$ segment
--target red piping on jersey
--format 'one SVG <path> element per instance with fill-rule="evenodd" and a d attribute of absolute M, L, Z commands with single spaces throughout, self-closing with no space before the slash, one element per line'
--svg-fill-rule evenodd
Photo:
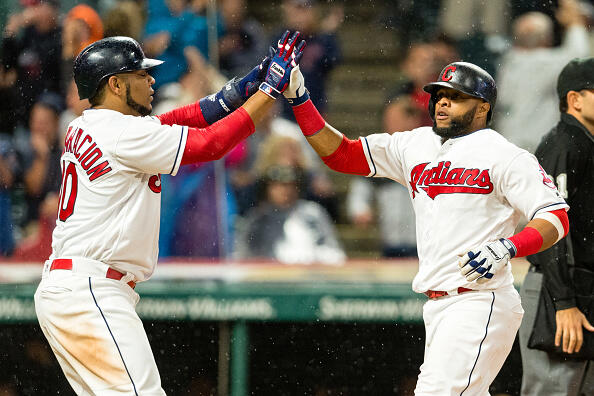
<path fill-rule="evenodd" d="M 543 238 L 539 231 L 532 227 L 525 227 L 523 230 L 509 239 L 514 245 L 517 251 L 515 257 L 523 257 L 538 253 L 543 245 Z M 553 214 L 558 217 L 563 227 L 564 231 L 563 238 L 567 235 L 569 228 L 569 223 L 567 214 L 565 209 L 559 209 L 548 213 Z"/>
<path fill-rule="evenodd" d="M 205 128 L 189 128 L 188 135 L 181 163 L 183 165 L 220 159 L 241 141 L 245 139 L 255 131 L 255 127 L 251 118 L 245 109 L 240 108 L 235 111 L 226 117 Z"/>
<path fill-rule="evenodd" d="M 332 169 L 339 172 L 366 176 L 370 174 L 370 169 L 365 156 L 361 140 L 351 140 L 344 136 L 343 139 L 336 151 L 328 156 L 322 158 L 325 164 Z"/>
<path fill-rule="evenodd" d="M 194 127 L 203 128 L 209 125 L 205 120 L 198 102 L 193 103 L 173 110 L 157 116 L 162 125 L 182 125 L 190 127 Z"/>

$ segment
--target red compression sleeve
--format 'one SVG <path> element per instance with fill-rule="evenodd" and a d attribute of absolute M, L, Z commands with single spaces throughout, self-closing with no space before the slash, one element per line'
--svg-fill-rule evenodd
<path fill-rule="evenodd" d="M 332 169 L 339 172 L 366 176 L 370 174 L 370 169 L 364 153 L 361 140 L 351 140 L 344 136 L 340 145 L 335 152 L 328 156 L 322 158 L 325 164 Z"/>
<path fill-rule="evenodd" d="M 316 108 L 313 103 L 311 99 L 300 105 L 293 107 L 293 112 L 295 116 L 296 120 L 300 127 L 303 133 L 306 137 L 311 136 L 315 134 L 321 130 L 325 125 L 325 121 Z"/>
<path fill-rule="evenodd" d="M 508 239 L 515 245 L 517 252 L 515 257 L 522 257 L 538 253 L 542 246 L 543 242 L 543 238 L 539 231 L 531 227 L 526 227 L 520 232 Z M 560 221 L 563 227 L 564 234 L 562 237 L 566 236 L 569 229 L 569 223 L 567 214 L 564 208 L 549 212 L 557 217 Z"/>
<path fill-rule="evenodd" d="M 189 128 L 187 140 L 182 158 L 181 165 L 185 165 L 200 162 L 216 160 L 221 158 L 241 141 L 253 133 L 255 129 L 254 123 L 248 113 L 243 108 L 239 108 L 228 116 L 203 129 Z"/>
<path fill-rule="evenodd" d="M 173 110 L 157 116 L 163 125 L 171 125 L 175 124 L 201 128 L 207 127 L 209 124 L 205 120 L 200 107 L 199 102 L 196 102 Z"/>
<path fill-rule="evenodd" d="M 525 227 L 522 231 L 509 238 L 516 248 L 516 253 L 514 257 L 522 257 L 538 253 L 543 244 L 543 240 L 542 236 L 539 231 L 534 228 L 530 227 Z"/>

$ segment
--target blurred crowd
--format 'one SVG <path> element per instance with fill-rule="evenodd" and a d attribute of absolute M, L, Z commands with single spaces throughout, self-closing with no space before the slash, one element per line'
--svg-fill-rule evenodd
<path fill-rule="evenodd" d="M 313 101 L 324 114 L 329 112 L 327 93 L 329 78 L 337 66 L 348 67 L 342 53 L 351 43 L 340 41 L 340 33 L 355 16 L 344 13 L 355 1 L 278 0 L 275 23 L 261 23 L 252 12 L 258 2 L 243 0 L 218 0 L 215 7 L 207 0 L 101 0 L 81 2 L 66 10 L 59 0 L 22 0 L 3 23 L 0 53 L 0 255 L 21 260 L 45 260 L 51 252 L 51 235 L 56 219 L 61 181 L 60 157 L 67 125 L 90 106 L 87 100 L 80 100 L 71 74 L 74 58 L 85 46 L 103 37 L 125 35 L 140 41 L 147 55 L 166 62 L 153 70 L 156 94 L 152 114 L 159 114 L 214 93 L 230 78 L 243 75 L 259 62 L 281 30 L 300 30 L 308 44 L 300 65 Z M 336 265 L 346 261 L 345 247 L 334 225 L 348 223 L 362 232 L 377 225 L 384 257 L 416 256 L 414 216 L 406 188 L 390 180 L 350 178 L 348 189 L 338 185 L 303 138 L 282 100 L 258 130 L 219 162 L 183 167 L 176 177 L 163 176 L 160 257 L 272 259 L 295 264 L 323 263 Z M 459 59 L 474 62 L 493 73 L 500 89 L 493 127 L 514 143 L 532 152 L 558 116 L 555 86 L 557 73 L 572 58 L 592 55 L 591 24 L 594 13 L 592 3 L 575 0 L 543 1 L 496 0 L 382 1 L 372 22 L 394 32 L 392 38 L 397 44 L 397 78 L 384 80 L 387 96 L 382 109 L 382 132 L 393 133 L 433 124 L 427 112 L 428 97 L 421 87 L 434 80 L 445 65 Z"/>

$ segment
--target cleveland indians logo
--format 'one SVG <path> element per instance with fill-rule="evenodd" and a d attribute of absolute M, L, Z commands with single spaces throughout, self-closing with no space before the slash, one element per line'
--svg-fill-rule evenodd
<path fill-rule="evenodd" d="M 544 185 L 554 190 L 556 190 L 557 189 L 553 181 L 545 171 L 539 163 L 539 171 L 543 179 L 543 181 L 542 179 Z"/>
<path fill-rule="evenodd" d="M 451 80 L 453 76 L 452 75 L 455 71 L 456 70 L 456 66 L 449 66 L 445 68 L 442 75 L 442 80 L 445 81 L 449 81 Z"/>
<path fill-rule="evenodd" d="M 490 179 L 489 169 L 482 170 L 478 169 L 456 168 L 450 169 L 451 161 L 440 161 L 436 167 L 425 169 L 429 163 L 417 164 L 411 171 L 410 182 L 413 200 L 418 192 L 418 188 L 423 189 L 432 200 L 438 195 L 443 194 L 463 193 L 470 194 L 490 194 L 493 190 L 493 185 Z"/>

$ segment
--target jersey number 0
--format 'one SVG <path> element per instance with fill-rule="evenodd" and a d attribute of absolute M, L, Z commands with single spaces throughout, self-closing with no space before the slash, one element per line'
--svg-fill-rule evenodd
<path fill-rule="evenodd" d="M 73 213 L 77 194 L 78 184 L 77 174 L 75 164 L 71 162 L 63 161 L 63 174 L 61 187 L 60 191 L 58 213 L 58 217 L 60 221 L 66 221 Z"/>

